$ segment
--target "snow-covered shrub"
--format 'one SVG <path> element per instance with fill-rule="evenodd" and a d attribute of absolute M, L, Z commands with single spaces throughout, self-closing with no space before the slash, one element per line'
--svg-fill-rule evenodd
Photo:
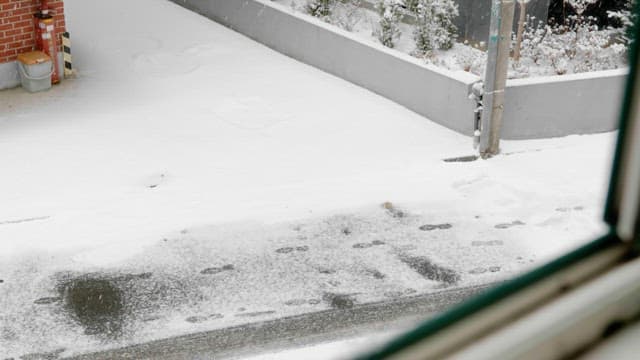
<path fill-rule="evenodd" d="M 307 13 L 315 17 L 321 18 L 325 18 L 331 15 L 334 4 L 336 0 L 308 0 L 305 8 Z"/>
<path fill-rule="evenodd" d="M 440 49 L 450 49 L 455 41 L 457 28 L 453 23 L 454 18 L 458 16 L 458 8 L 453 0 L 417 0 L 417 2 L 414 13 L 416 17 L 416 22 L 414 30 L 414 38 L 416 46 L 416 53 L 420 55 L 426 54 L 433 50 Z"/>
<path fill-rule="evenodd" d="M 415 12 L 418 4 L 420 0 L 402 0 L 405 9 L 406 9 L 411 12 Z"/>
<path fill-rule="evenodd" d="M 340 27 L 346 30 L 351 31 L 362 18 L 361 7 L 361 0 L 307 0 L 305 8 L 306 12 L 311 15 L 319 18 L 327 22 Z"/>
<path fill-rule="evenodd" d="M 523 37 L 520 63 L 514 63 L 515 72 L 523 72 L 527 74 L 517 74 L 513 77 L 521 77 L 528 74 L 527 68 L 536 65 L 541 68 L 548 68 L 553 69 L 553 74 L 561 75 L 568 73 L 577 73 L 613 69 L 624 65 L 626 57 L 626 46 L 612 41 L 611 30 L 607 29 L 599 29 L 593 18 L 579 18 L 575 16 L 568 19 L 567 24 L 550 26 L 540 22 L 535 23 L 535 19 L 530 19 L 525 30 Z"/>
<path fill-rule="evenodd" d="M 575 10 L 577 14 L 581 17 L 587 9 L 590 6 L 596 3 L 601 0 L 566 0 L 566 4 L 567 3 Z"/>
<path fill-rule="evenodd" d="M 467 72 L 470 72 L 481 76 L 484 75 L 487 59 L 487 53 L 477 48 L 474 48 L 466 43 L 463 45 L 455 45 L 454 59 L 461 69 Z"/>
<path fill-rule="evenodd" d="M 376 5 L 376 9 L 380 17 L 379 23 L 377 28 L 374 28 L 374 34 L 383 45 L 392 48 L 395 46 L 395 41 L 400 37 L 401 33 L 399 25 L 401 19 L 403 15 L 403 4 L 401 0 L 379 0 Z"/>
<path fill-rule="evenodd" d="M 353 31 L 354 27 L 361 21 L 363 16 L 361 8 L 362 0 L 338 0 L 334 2 L 328 22 L 348 31 Z"/>
<path fill-rule="evenodd" d="M 635 0 L 628 0 L 624 6 L 624 8 L 617 11 L 608 11 L 608 17 L 618 23 L 618 27 L 611 29 L 617 41 L 619 41 L 626 45 L 630 44 L 632 36 L 631 31 L 632 27 L 637 20 L 637 17 L 633 11 L 633 8 L 635 4 Z"/>

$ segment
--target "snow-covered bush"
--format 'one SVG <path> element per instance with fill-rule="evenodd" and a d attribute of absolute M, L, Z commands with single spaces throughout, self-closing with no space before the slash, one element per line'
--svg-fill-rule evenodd
<path fill-rule="evenodd" d="M 566 4 L 567 3 L 575 10 L 577 14 L 581 17 L 587 9 L 590 6 L 596 3 L 601 0 L 566 0 Z"/>
<path fill-rule="evenodd" d="M 417 0 L 414 12 L 416 18 L 416 22 L 414 30 L 414 38 L 416 46 L 416 53 L 423 56 L 433 50 L 440 49 L 449 49 L 452 47 L 457 35 L 456 33 L 457 29 L 453 22 L 454 18 L 458 16 L 458 8 L 453 0 Z"/>
<path fill-rule="evenodd" d="M 574 16 L 568 19 L 567 24 L 550 26 L 540 22 L 534 23 L 535 19 L 529 19 L 523 38 L 520 62 L 514 64 L 515 71 L 523 73 L 514 75 L 520 77 L 527 75 L 530 67 L 534 65 L 553 69 L 553 73 L 557 75 L 613 69 L 624 65 L 626 57 L 626 45 L 612 41 L 611 30 L 607 29 L 599 29 L 593 18 L 578 18 Z"/>
<path fill-rule="evenodd" d="M 362 0 L 339 0 L 335 2 L 328 22 L 348 31 L 353 31 L 354 27 L 362 20 L 363 16 L 361 6 Z"/>
<path fill-rule="evenodd" d="M 608 17 L 611 19 L 615 19 L 619 26 L 619 27 L 611 29 L 617 41 L 619 41 L 626 45 L 630 44 L 632 36 L 631 31 L 632 27 L 637 20 L 637 16 L 632 11 L 635 4 L 635 0 L 628 0 L 625 5 L 624 8 L 617 11 L 608 11 Z"/>
<path fill-rule="evenodd" d="M 362 18 L 361 9 L 361 0 L 307 0 L 305 8 L 306 12 L 311 15 L 322 19 L 327 22 L 340 27 L 348 31 L 352 31 L 355 26 Z"/>
<path fill-rule="evenodd" d="M 403 8 L 404 6 L 401 0 L 379 0 L 376 5 L 376 9 L 380 17 L 379 23 L 377 28 L 374 28 L 374 34 L 383 45 L 392 48 L 395 46 L 395 41 L 400 37 L 401 33 L 399 25 L 401 19 L 403 15 Z"/>
<path fill-rule="evenodd" d="M 627 46 L 628 42 L 616 40 L 617 34 L 622 30 L 610 28 L 601 30 L 598 26 L 598 19 L 584 15 L 590 6 L 597 4 L 599 0 L 566 0 L 567 4 L 571 6 L 575 13 L 566 17 L 565 24 L 546 25 L 541 22 L 535 23 L 535 19 L 529 19 L 523 38 L 520 61 L 514 62 L 515 77 L 528 76 L 532 65 L 536 65 L 540 68 L 548 68 L 553 69 L 553 74 L 577 73 L 612 69 L 624 66 L 626 59 Z M 628 14 L 617 13 L 609 15 L 623 17 Z"/>
<path fill-rule="evenodd" d="M 321 18 L 325 18 L 332 14 L 331 13 L 336 0 L 308 0 L 305 9 L 307 13 L 315 17 Z"/>
<path fill-rule="evenodd" d="M 467 43 L 454 46 L 455 52 L 453 58 L 462 70 L 482 76 L 485 72 L 487 57 L 487 52 L 471 46 Z"/>
<path fill-rule="evenodd" d="M 406 9 L 411 12 L 415 12 L 418 4 L 420 0 L 402 0 L 405 9 Z"/>

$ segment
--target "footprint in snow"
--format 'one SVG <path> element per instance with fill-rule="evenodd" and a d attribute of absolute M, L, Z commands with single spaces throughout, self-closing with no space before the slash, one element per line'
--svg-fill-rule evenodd
<path fill-rule="evenodd" d="M 165 182 L 166 178 L 165 174 L 161 172 L 161 174 L 150 177 L 146 182 L 146 187 L 150 189 L 154 189 L 156 188 L 160 185 Z"/>
<path fill-rule="evenodd" d="M 407 214 L 403 211 L 397 208 L 390 202 L 386 202 L 381 205 L 383 209 L 385 209 L 389 215 L 395 218 L 403 218 L 407 216 Z"/>
<path fill-rule="evenodd" d="M 393 291 L 385 292 L 383 295 L 386 297 L 392 298 L 396 298 L 403 297 L 407 295 L 411 295 L 417 293 L 417 290 L 416 290 L 412 288 L 408 288 L 403 291 Z"/>
<path fill-rule="evenodd" d="M 326 293 L 323 296 L 323 300 L 328 303 L 329 306 L 334 309 L 345 309 L 352 308 L 355 304 L 355 300 L 352 294 L 348 294 Z"/>
<path fill-rule="evenodd" d="M 473 275 L 482 274 L 488 272 L 498 272 L 502 269 L 501 268 L 500 266 L 492 266 L 487 268 L 483 267 L 478 267 L 473 269 L 468 272 L 471 274 L 475 274 Z"/>
<path fill-rule="evenodd" d="M 426 257 L 418 256 L 412 256 L 404 254 L 400 254 L 399 259 L 413 270 L 427 279 L 452 285 L 456 283 L 460 280 L 460 275 L 455 270 L 436 264 Z"/>
<path fill-rule="evenodd" d="M 584 210 L 584 207 L 582 206 L 576 206 L 574 207 L 560 207 L 555 209 L 556 212 L 561 212 L 565 213 L 573 211 L 580 211 Z"/>
<path fill-rule="evenodd" d="M 358 244 L 354 244 L 352 247 L 357 249 L 361 249 L 373 247 L 373 244 L 369 243 L 356 243 Z"/>
<path fill-rule="evenodd" d="M 522 226 L 526 225 L 524 222 L 517 220 L 510 223 L 506 223 L 498 224 L 494 226 L 497 229 L 506 229 L 517 226 Z"/>
<path fill-rule="evenodd" d="M 41 305 L 46 305 L 55 303 L 61 301 L 61 298 L 59 297 L 42 297 L 44 298 L 40 298 L 34 301 L 34 304 Z"/>
<path fill-rule="evenodd" d="M 392 298 L 398 298 L 403 296 L 404 295 L 402 291 L 388 291 L 390 292 L 386 292 L 383 294 L 385 297 Z"/>
<path fill-rule="evenodd" d="M 383 241 L 379 240 L 375 240 L 370 243 L 357 243 L 351 246 L 354 248 L 359 249 L 371 248 L 370 247 L 383 245 L 387 244 Z"/>
<path fill-rule="evenodd" d="M 292 247 L 282 247 L 284 248 L 280 248 L 275 251 L 276 253 L 283 254 L 291 253 L 292 252 L 296 250 Z"/>
<path fill-rule="evenodd" d="M 230 264 L 228 264 L 221 267 L 213 267 L 207 268 L 201 271 L 200 273 L 205 275 L 209 275 L 216 274 L 226 271 L 230 271 L 235 269 L 234 265 Z"/>
<path fill-rule="evenodd" d="M 284 302 L 284 305 L 289 306 L 299 306 L 307 304 L 309 302 L 305 299 L 294 299 Z"/>
<path fill-rule="evenodd" d="M 451 229 L 452 228 L 452 224 L 446 223 L 442 224 L 428 224 L 420 226 L 419 229 L 423 231 L 443 230 Z"/>
<path fill-rule="evenodd" d="M 285 254 L 290 253 L 295 251 L 300 252 L 306 252 L 309 250 L 309 246 L 303 245 L 305 246 L 289 247 L 285 247 L 275 250 L 275 252 L 281 254 Z"/>
<path fill-rule="evenodd" d="M 374 277 L 375 279 L 379 279 L 380 280 L 386 278 L 386 275 L 375 269 L 369 269 L 365 272 L 370 275 Z"/>
<path fill-rule="evenodd" d="M 318 299 L 292 299 L 287 301 L 284 304 L 287 306 L 300 306 L 308 304 L 312 305 L 316 305 L 322 302 Z"/>
<path fill-rule="evenodd" d="M 217 314 L 203 315 L 191 316 L 186 318 L 185 321 L 192 323 L 202 323 L 208 321 L 222 318 L 224 316 L 221 314 L 219 314 L 215 313 Z"/>
<path fill-rule="evenodd" d="M 335 269 L 325 268 L 319 268 L 318 271 L 322 274 L 332 274 L 336 273 L 336 271 Z"/>

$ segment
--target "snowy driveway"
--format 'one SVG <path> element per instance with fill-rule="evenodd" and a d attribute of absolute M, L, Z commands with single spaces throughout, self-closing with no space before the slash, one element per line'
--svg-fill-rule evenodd
<path fill-rule="evenodd" d="M 513 275 L 596 234 L 607 178 L 613 134 L 505 143 L 507 155 L 487 162 L 444 163 L 442 159 L 471 153 L 471 139 L 447 130 L 381 97 L 281 55 L 165 0 L 109 1 L 66 0 L 66 11 L 79 77 L 42 94 L 28 95 L 20 89 L 0 92 L 0 295 L 0 358 L 32 352 L 76 353 L 284 316 L 495 281 Z M 95 286 L 97 279 L 117 289 L 118 321 L 72 313 L 68 295 L 85 285 Z"/>

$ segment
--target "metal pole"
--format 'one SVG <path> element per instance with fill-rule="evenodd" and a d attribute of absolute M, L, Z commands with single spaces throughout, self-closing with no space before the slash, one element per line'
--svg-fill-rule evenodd
<path fill-rule="evenodd" d="M 504 91 L 506 83 L 515 6 L 515 0 L 493 0 L 492 7 L 492 13 L 488 45 L 488 57 L 484 83 L 485 87 L 483 98 L 483 109 L 481 129 L 480 153 L 484 159 L 499 153 L 500 132 L 504 107 Z"/>
<path fill-rule="evenodd" d="M 523 39 L 523 35 L 526 21 L 526 8 L 527 0 L 518 0 L 519 6 L 519 20 L 517 33 L 516 44 L 514 50 L 513 58 L 517 63 L 520 59 L 521 45 Z"/>

